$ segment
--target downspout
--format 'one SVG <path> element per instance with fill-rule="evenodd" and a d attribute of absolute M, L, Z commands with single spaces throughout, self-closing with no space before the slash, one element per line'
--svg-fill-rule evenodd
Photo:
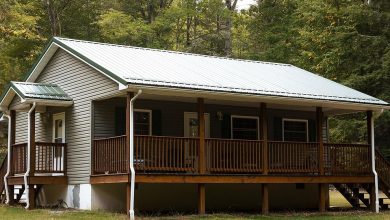
<path fill-rule="evenodd" d="M 25 209 L 27 209 L 30 207 L 29 196 L 29 187 L 27 179 L 30 173 L 30 167 L 31 147 L 31 141 L 30 143 L 31 137 L 30 139 L 31 135 L 31 113 L 35 110 L 36 106 L 36 103 L 34 102 L 31 108 L 28 113 L 28 133 L 27 158 L 27 167 L 26 172 L 24 175 L 24 183 L 26 191 L 26 197 L 27 197 L 26 201 L 26 205 Z M 35 118 L 35 115 L 34 116 Z"/>
<path fill-rule="evenodd" d="M 371 117 L 371 157 L 372 165 L 371 163 L 372 169 L 372 171 L 374 175 L 374 179 L 375 197 L 375 212 L 378 213 L 379 213 L 379 198 L 378 179 L 378 175 L 376 171 L 375 164 L 375 149 L 374 124 L 374 117 Z M 382 109 L 379 114 L 380 115 L 382 114 L 384 110 Z"/>
<path fill-rule="evenodd" d="M 8 117 L 8 144 L 7 155 L 8 153 L 7 160 L 7 171 L 4 177 L 4 182 L 6 194 L 6 204 L 9 204 L 10 200 L 8 185 L 8 183 L 7 179 L 10 173 L 11 161 L 11 157 L 10 159 L 11 153 L 11 135 L 14 135 L 9 133 L 13 132 L 11 130 L 11 128 L 12 120 L 10 116 L 5 113 L 4 114 L 4 115 L 7 119 Z"/>
<path fill-rule="evenodd" d="M 138 90 L 138 92 L 130 101 L 130 156 L 130 166 L 131 178 L 130 207 L 129 213 L 130 217 L 130 220 L 134 220 L 135 219 L 134 214 L 134 194 L 135 182 L 135 178 L 134 159 L 134 111 L 134 103 L 138 96 L 142 94 L 142 90 Z"/>

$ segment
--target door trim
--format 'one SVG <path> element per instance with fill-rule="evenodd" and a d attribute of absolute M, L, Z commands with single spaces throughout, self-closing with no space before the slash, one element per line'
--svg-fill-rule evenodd
<path fill-rule="evenodd" d="M 54 144 L 55 140 L 55 121 L 61 119 L 62 119 L 63 123 L 62 135 L 63 139 L 62 138 L 62 143 L 66 143 L 66 127 L 65 116 L 65 112 L 63 112 L 59 113 L 53 114 L 52 121 L 52 141 Z"/>

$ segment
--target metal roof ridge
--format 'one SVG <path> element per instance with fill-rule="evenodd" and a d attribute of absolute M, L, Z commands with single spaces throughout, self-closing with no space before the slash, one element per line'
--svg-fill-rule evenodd
<path fill-rule="evenodd" d="M 109 43 L 100 42 L 83 40 L 69 38 L 59 37 L 53 37 L 56 39 L 61 41 L 61 40 L 78 42 L 85 43 L 101 45 L 117 47 L 129 48 L 134 49 L 149 51 L 153 51 L 166 53 L 183 54 L 181 55 L 195 56 L 212 58 L 226 60 L 239 61 L 241 62 L 258 63 L 270 65 L 285 66 L 295 66 L 291 64 L 273 62 L 263 61 L 253 60 L 234 58 L 219 56 L 211 55 L 199 54 L 195 53 L 178 51 L 168 50 L 153 48 L 140 47 L 128 45 L 115 44 Z"/>

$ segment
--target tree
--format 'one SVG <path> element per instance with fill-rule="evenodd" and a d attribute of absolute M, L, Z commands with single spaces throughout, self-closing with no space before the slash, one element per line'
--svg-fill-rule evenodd
<path fill-rule="evenodd" d="M 5 84 L 12 80 L 18 80 L 27 69 L 31 66 L 36 54 L 37 54 L 46 39 L 40 35 L 37 25 L 39 18 L 35 13 L 37 10 L 36 6 L 33 2 L 25 1 L 2 1 L 0 4 L 0 87 L 4 88 Z"/>

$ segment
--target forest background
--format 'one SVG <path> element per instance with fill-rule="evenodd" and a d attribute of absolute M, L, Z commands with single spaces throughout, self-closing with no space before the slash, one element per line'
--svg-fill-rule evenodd
<path fill-rule="evenodd" d="M 53 36 L 57 36 L 135 46 L 155 48 L 245 59 L 287 63 L 292 64 L 381 99 L 390 102 L 390 0 L 259 0 L 247 9 L 238 10 L 238 0 L 50 0 L 0 0 L 0 90 L 11 80 L 20 80 L 34 63 L 48 41 Z M 364 143 L 367 138 L 365 116 L 364 112 L 352 115 L 339 116 L 330 118 L 330 141 L 345 143 Z M 376 115 L 375 132 L 375 143 L 390 160 L 390 110 L 380 115 Z"/>

